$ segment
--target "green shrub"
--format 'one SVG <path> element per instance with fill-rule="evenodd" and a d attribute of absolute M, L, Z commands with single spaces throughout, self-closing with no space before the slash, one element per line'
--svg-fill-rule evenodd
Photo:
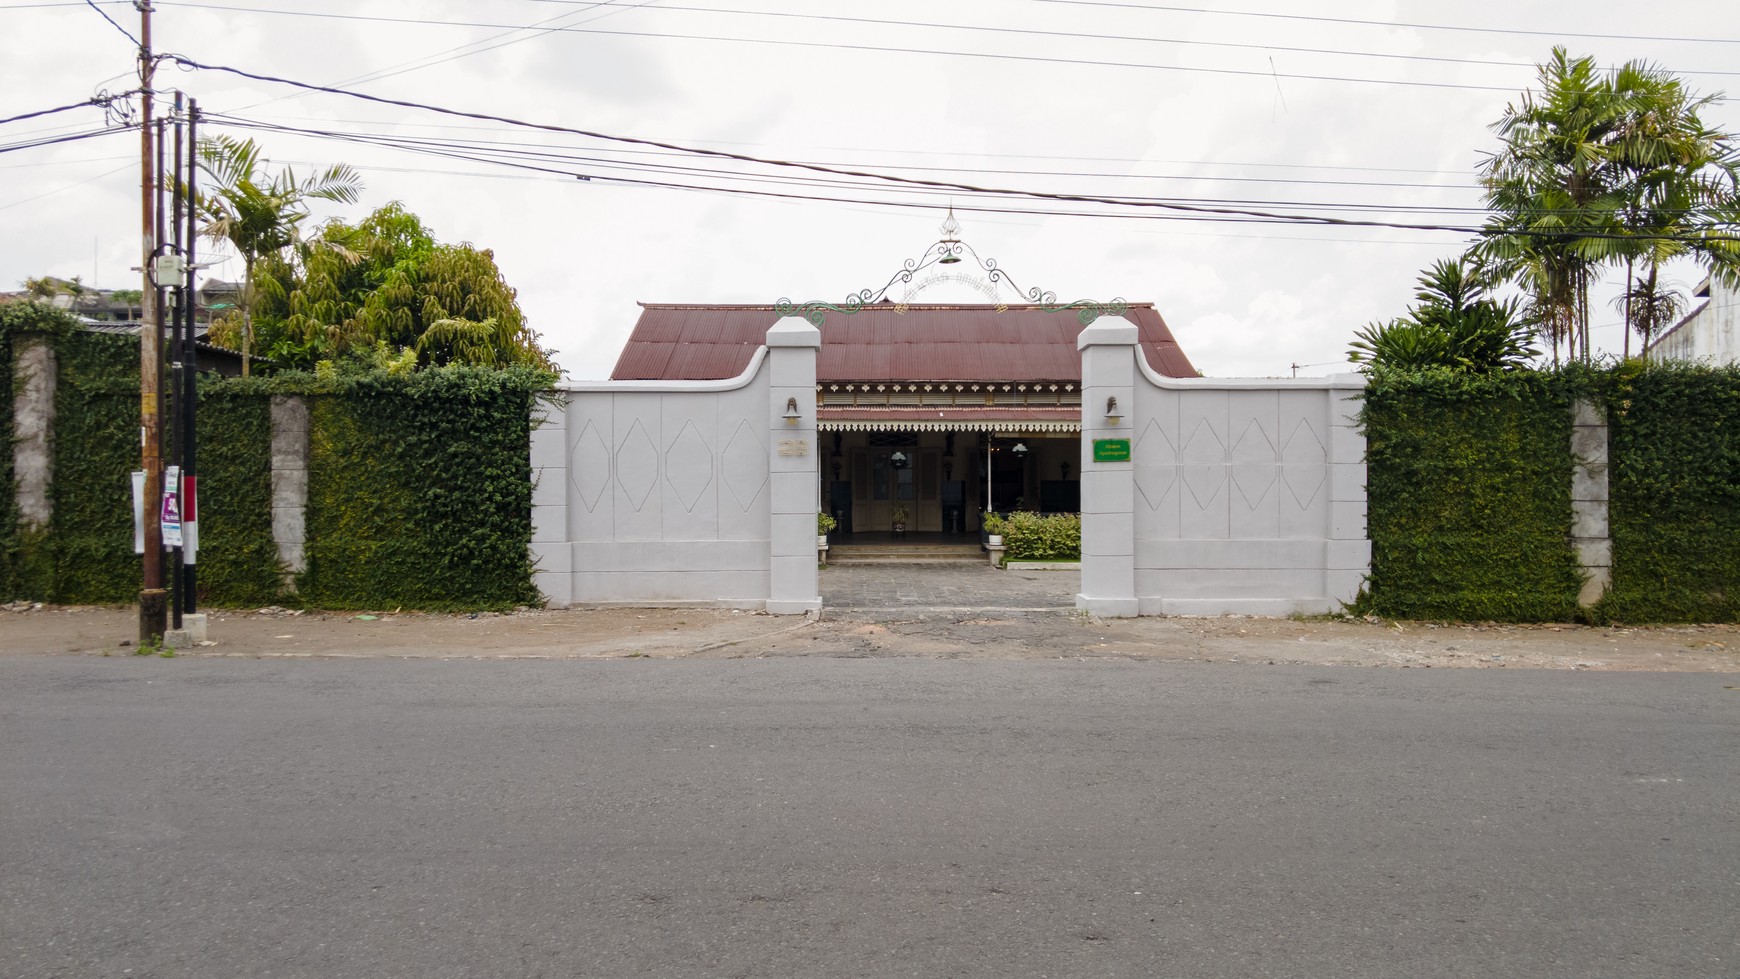
<path fill-rule="evenodd" d="M 1017 511 L 1002 520 L 1003 526 L 1001 530 L 1006 549 L 1004 557 L 1008 560 L 1079 560 L 1081 552 L 1081 520 L 1078 514 L 1064 514 L 1042 515 L 1026 511 Z"/>

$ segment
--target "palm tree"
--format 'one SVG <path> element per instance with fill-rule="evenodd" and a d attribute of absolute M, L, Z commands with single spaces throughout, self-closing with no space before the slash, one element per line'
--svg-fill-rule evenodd
<path fill-rule="evenodd" d="M 252 332 L 251 313 L 255 267 L 263 257 L 277 254 L 300 239 L 299 225 L 309 215 L 308 201 L 316 199 L 353 204 L 358 198 L 362 184 L 355 170 L 343 164 L 331 166 L 303 182 L 287 167 L 272 175 L 264 172 L 259 148 L 252 139 L 239 140 L 221 136 L 202 142 L 199 151 L 201 166 L 212 179 L 213 189 L 198 202 L 207 220 L 201 233 L 216 240 L 227 240 L 244 259 L 244 280 L 238 303 L 241 315 L 242 375 L 248 375 Z"/>
<path fill-rule="evenodd" d="M 1588 360 L 1592 352 L 1588 334 L 1588 290 L 1607 264 L 1623 264 L 1625 271 L 1626 354 L 1632 329 L 1650 336 L 1674 315 L 1679 303 L 1660 283 L 1660 266 L 1677 257 L 1692 256 L 1722 280 L 1740 283 L 1740 247 L 1727 220 L 1740 211 L 1740 154 L 1733 135 L 1706 127 L 1698 114 L 1721 97 L 1697 96 L 1666 71 L 1634 60 L 1607 75 L 1589 57 L 1571 59 L 1563 48 L 1554 48 L 1551 60 L 1539 67 L 1540 93 L 1526 92 L 1493 127 L 1504 143 L 1481 168 L 1487 204 L 1493 213 L 1471 255 L 1491 274 L 1519 282 L 1552 344 L 1555 363 L 1563 340 L 1572 359 Z"/>
<path fill-rule="evenodd" d="M 1358 332 L 1350 350 L 1350 360 L 1378 367 L 1411 370 L 1440 367 L 1462 372 L 1479 373 L 1517 368 L 1539 352 L 1532 345 L 1534 322 L 1516 299 L 1501 301 L 1491 298 L 1486 285 L 1463 259 L 1441 260 L 1419 277 L 1418 305 L 1409 308 L 1406 315 L 1387 324 L 1371 324 Z"/>
<path fill-rule="evenodd" d="M 1569 358 L 1589 360 L 1587 293 L 1600 265 L 1621 250 L 1616 238 L 1616 215 L 1622 204 L 1604 148 L 1621 121 L 1609 81 L 1600 75 L 1592 58 L 1570 58 L 1564 48 L 1554 47 L 1550 61 L 1538 68 L 1541 92 L 1524 92 L 1519 104 L 1509 105 L 1494 128 L 1503 141 L 1502 149 L 1490 155 L 1480 171 L 1488 208 L 1493 212 L 1484 229 L 1485 238 L 1470 251 L 1485 273 L 1518 281 L 1529 294 L 1529 308 L 1545 328 L 1557 362 L 1559 343 L 1566 343 Z"/>
<path fill-rule="evenodd" d="M 1627 282 L 1619 303 L 1626 320 L 1625 353 L 1628 357 L 1631 331 L 1639 332 L 1646 357 L 1650 339 L 1683 309 L 1684 297 L 1660 283 L 1660 266 L 1677 257 L 1691 256 L 1716 276 L 1733 282 L 1740 273 L 1740 251 L 1731 240 L 1733 227 L 1720 220 L 1723 212 L 1734 209 L 1740 189 L 1740 150 L 1735 150 L 1734 135 L 1705 126 L 1698 112 L 1720 101 L 1719 96 L 1697 96 L 1665 71 L 1634 61 L 1616 72 L 1612 86 L 1624 117 L 1608 152 L 1620 180 L 1626 202 L 1621 221 L 1629 238 L 1624 249 Z"/>

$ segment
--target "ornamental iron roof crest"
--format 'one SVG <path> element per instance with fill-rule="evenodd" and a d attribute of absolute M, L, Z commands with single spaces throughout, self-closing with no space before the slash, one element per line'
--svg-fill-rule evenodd
<path fill-rule="evenodd" d="M 889 290 L 899 283 L 902 287 L 901 300 L 892 307 L 898 313 L 906 313 L 911 297 L 927 288 L 947 282 L 965 285 L 978 291 L 997 304 L 997 312 L 1004 312 L 1009 305 L 996 297 L 1002 285 L 1023 297 L 1018 301 L 1051 312 L 1076 309 L 1078 322 L 1085 327 L 1101 316 L 1123 314 L 1129 306 L 1121 297 L 1104 302 L 1085 299 L 1061 304 L 1055 292 L 1035 287 L 1025 290 L 992 258 L 982 257 L 959 237 L 961 226 L 950 205 L 940 230 L 943 236 L 916 258 L 910 258 L 878 289 L 864 289 L 850 294 L 839 304 L 818 300 L 796 303 L 783 297 L 774 304 L 775 314 L 781 317 L 800 315 L 816 327 L 822 326 L 829 311 L 851 315 L 861 311 L 867 306 L 885 301 Z M 970 258 L 983 276 L 975 277 L 951 270 L 946 273 L 935 267 L 961 264 Z"/>

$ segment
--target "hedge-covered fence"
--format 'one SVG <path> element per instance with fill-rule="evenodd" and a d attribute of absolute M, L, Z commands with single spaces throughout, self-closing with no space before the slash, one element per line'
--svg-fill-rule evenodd
<path fill-rule="evenodd" d="M 202 375 L 199 387 L 200 603 L 219 607 L 301 603 L 330 608 L 485 609 L 537 603 L 531 578 L 529 428 L 533 402 L 553 379 L 535 370 L 456 367 L 397 374 L 283 374 L 245 379 Z M 133 553 L 129 473 L 138 467 L 138 340 L 25 321 L 16 313 L 0 322 L 0 388 L 5 445 L 11 444 L 14 339 L 31 332 L 52 334 L 58 360 L 51 523 L 45 535 L 21 534 L 11 452 L 0 463 L 0 600 L 20 598 L 68 603 L 127 603 L 137 600 L 141 559 Z M 279 393 L 303 396 L 310 405 L 309 489 L 305 516 L 307 567 L 288 590 L 272 532 L 271 397 Z"/>
<path fill-rule="evenodd" d="M 1611 590 L 1594 611 L 1596 619 L 1629 622 L 1676 621 L 1735 621 L 1740 618 L 1740 367 L 1719 369 L 1615 370 L 1597 378 L 1608 414 L 1610 453 L 1610 534 L 1615 555 Z"/>
<path fill-rule="evenodd" d="M 1740 609 L 1740 369 L 1641 365 L 1633 363 L 1599 370 L 1585 368 L 1479 376 L 1434 372 L 1400 375 L 1378 371 L 1367 390 L 1362 420 L 1367 439 L 1368 532 L 1372 542 L 1372 574 L 1356 609 L 1401 618 L 1518 621 L 1735 621 Z M 1571 403 L 1583 397 L 1604 408 L 1609 427 L 1609 523 L 1613 552 L 1612 585 L 1594 608 L 1580 608 L 1577 599 L 1583 580 L 1571 539 Z"/>

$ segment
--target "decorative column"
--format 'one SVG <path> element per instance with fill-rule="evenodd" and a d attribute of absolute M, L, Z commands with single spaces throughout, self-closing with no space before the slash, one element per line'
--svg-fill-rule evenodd
<path fill-rule="evenodd" d="M 568 492 L 569 466 L 567 438 L 568 395 L 564 392 L 557 403 L 534 400 L 528 450 L 533 481 L 531 555 L 534 563 L 533 582 L 551 608 L 565 608 L 573 601 L 573 551 L 568 532 Z"/>
<path fill-rule="evenodd" d="M 819 509 L 816 397 L 816 361 L 821 342 L 820 331 L 802 317 L 786 317 L 775 323 L 766 336 L 770 388 L 768 405 L 771 522 L 769 594 L 765 609 L 772 614 L 796 614 L 821 610 L 816 542 L 816 515 Z"/>
<path fill-rule="evenodd" d="M 296 575 L 306 570 L 305 521 L 308 493 L 309 435 L 309 411 L 306 399 L 298 395 L 273 395 L 270 400 L 271 448 L 272 529 L 279 560 L 284 568 L 284 583 L 287 591 L 295 592 Z"/>
<path fill-rule="evenodd" d="M 1573 459 L 1571 494 L 1573 543 L 1585 580 L 1579 594 L 1579 605 L 1586 608 L 1597 604 L 1610 587 L 1612 575 L 1612 547 L 1609 522 L 1609 435 L 1606 416 L 1602 407 L 1590 399 L 1578 398 L 1572 404 L 1571 446 Z"/>
<path fill-rule="evenodd" d="M 15 340 L 14 363 L 13 443 L 15 494 L 21 530 L 38 531 L 47 528 L 52 519 L 53 439 L 57 370 L 55 350 L 47 337 L 22 335 Z"/>
<path fill-rule="evenodd" d="M 1082 536 L 1081 592 L 1076 597 L 1076 607 L 1104 617 L 1130 617 L 1138 614 L 1134 568 L 1134 463 L 1128 452 L 1116 461 L 1095 461 L 1094 440 L 1131 440 L 1138 327 L 1124 319 L 1107 317 L 1085 328 L 1077 339 L 1082 358 L 1082 450 L 1080 464 Z"/>

